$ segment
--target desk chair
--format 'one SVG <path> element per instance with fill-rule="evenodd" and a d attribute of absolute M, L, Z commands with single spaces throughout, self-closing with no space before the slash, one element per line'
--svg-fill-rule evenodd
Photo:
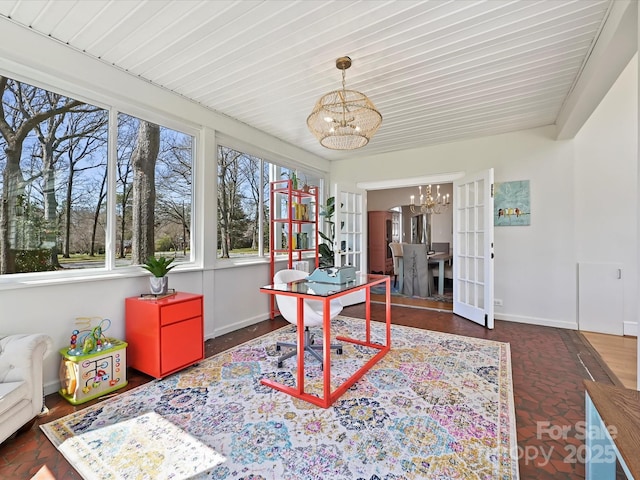
<path fill-rule="evenodd" d="M 304 351 L 308 352 L 322 364 L 323 360 L 321 353 L 323 349 L 323 342 L 315 344 L 313 336 L 308 327 L 322 326 L 323 322 L 323 302 L 316 300 L 312 300 L 304 299 Z M 290 323 L 297 326 L 297 298 L 292 296 L 275 295 L 276 301 L 280 314 Z M 274 284 L 281 284 L 303 279 L 309 275 L 306 272 L 298 270 L 290 270 L 286 269 L 278 272 L 274 275 Z M 297 353 L 297 343 L 277 342 L 276 347 L 276 351 L 280 351 L 282 347 L 294 347 L 289 351 L 278 358 L 278 368 L 282 367 L 283 361 L 296 355 Z M 330 318 L 333 319 L 342 311 L 343 307 L 339 299 L 330 301 Z M 331 344 L 330 349 L 335 350 L 337 354 L 342 354 L 342 345 L 338 344 Z"/>

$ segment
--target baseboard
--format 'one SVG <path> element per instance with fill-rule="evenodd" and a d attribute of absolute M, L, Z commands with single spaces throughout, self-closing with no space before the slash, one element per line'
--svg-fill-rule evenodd
<path fill-rule="evenodd" d="M 43 387 L 43 391 L 45 396 L 53 393 L 59 392 L 61 385 L 60 381 L 59 380 L 57 381 L 53 381 L 45 383 Z"/>
<path fill-rule="evenodd" d="M 628 336 L 633 336 L 637 337 L 638 335 L 638 323 L 636 322 L 624 322 L 623 327 L 623 335 Z"/>
<path fill-rule="evenodd" d="M 577 330 L 578 326 L 577 322 L 573 322 L 561 320 L 555 320 L 551 319 L 517 315 L 501 314 L 494 314 L 494 318 L 497 320 L 501 320 L 522 323 L 559 328 Z"/>
<path fill-rule="evenodd" d="M 223 326 L 218 328 L 214 328 L 213 333 L 205 333 L 205 340 L 215 338 L 242 328 L 250 326 L 265 320 L 269 318 L 269 313 L 264 313 L 266 314 L 259 315 L 229 324 Z"/>

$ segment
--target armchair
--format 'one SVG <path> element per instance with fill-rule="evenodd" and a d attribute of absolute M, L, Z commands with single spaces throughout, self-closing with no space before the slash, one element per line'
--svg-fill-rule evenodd
<path fill-rule="evenodd" d="M 0 443 L 4 441 L 41 413 L 43 406 L 43 357 L 52 349 L 52 341 L 49 336 L 42 334 L 17 334 L 0 337 Z"/>

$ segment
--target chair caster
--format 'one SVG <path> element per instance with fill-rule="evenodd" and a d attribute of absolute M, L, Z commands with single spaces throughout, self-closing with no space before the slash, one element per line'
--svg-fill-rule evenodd
<path fill-rule="evenodd" d="M 277 345 L 276 346 L 276 351 L 281 351 L 281 346 Z"/>
<path fill-rule="evenodd" d="M 277 365 L 278 368 L 282 368 L 283 367 L 283 363 L 282 362 L 278 362 Z"/>
<path fill-rule="evenodd" d="M 340 355 L 343 353 L 343 350 L 341 349 L 337 349 L 336 352 L 339 356 Z"/>

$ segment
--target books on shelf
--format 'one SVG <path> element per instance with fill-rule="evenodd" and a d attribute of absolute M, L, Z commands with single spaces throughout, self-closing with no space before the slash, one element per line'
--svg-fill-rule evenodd
<path fill-rule="evenodd" d="M 303 203 L 293 202 L 291 209 L 291 218 L 295 220 L 309 221 L 309 205 Z"/>

